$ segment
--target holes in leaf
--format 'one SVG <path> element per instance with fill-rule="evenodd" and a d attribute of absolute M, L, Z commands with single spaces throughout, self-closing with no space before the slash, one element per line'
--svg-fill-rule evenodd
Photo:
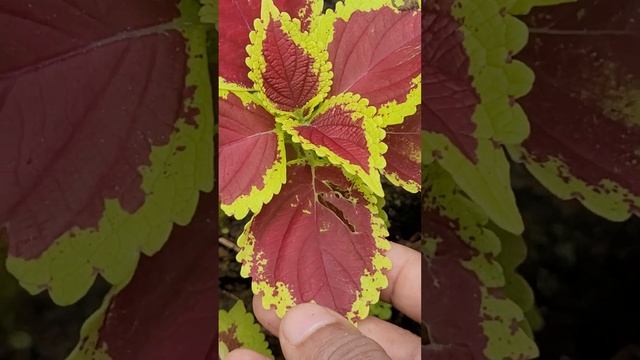
<path fill-rule="evenodd" d="M 350 191 L 344 189 L 328 181 L 323 181 L 324 184 L 336 194 L 336 196 L 341 197 L 345 199 L 347 199 L 351 197 L 351 195 Z"/>
<path fill-rule="evenodd" d="M 338 219 L 349 229 L 352 234 L 356 232 L 354 225 L 350 223 L 348 219 L 344 215 L 343 211 L 333 204 L 327 199 L 324 197 L 331 197 L 331 195 L 324 193 L 319 193 L 317 196 L 317 201 L 323 206 L 335 214 Z"/>

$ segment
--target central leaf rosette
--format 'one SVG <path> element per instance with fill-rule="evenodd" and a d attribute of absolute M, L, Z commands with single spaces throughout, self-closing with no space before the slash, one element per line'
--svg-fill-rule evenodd
<path fill-rule="evenodd" d="M 313 301 L 332 308 L 354 321 L 367 316 L 369 304 L 378 300 L 380 290 L 388 284 L 383 272 L 391 266 L 384 253 L 388 246 L 386 229 L 379 204 L 383 195 L 381 175 L 410 191 L 418 192 L 420 180 L 420 124 L 416 120 L 403 124 L 404 118 L 415 114 L 420 101 L 420 10 L 400 11 L 389 1 L 347 1 L 338 4 L 335 11 L 322 12 L 323 0 L 265 0 L 260 4 L 246 0 L 220 4 L 220 52 L 223 56 L 220 65 L 219 127 L 220 133 L 219 190 L 222 210 L 240 220 L 250 212 L 255 213 L 238 242 L 242 249 L 237 258 L 243 263 L 243 275 L 253 277 L 253 292 L 262 294 L 264 307 L 275 306 L 279 316 L 294 304 Z"/>

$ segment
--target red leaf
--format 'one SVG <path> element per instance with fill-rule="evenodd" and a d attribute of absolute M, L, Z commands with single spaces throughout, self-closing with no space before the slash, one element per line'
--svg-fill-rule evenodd
<path fill-rule="evenodd" d="M 254 20 L 260 17 L 261 0 L 226 0 L 224 1 L 219 1 L 219 22 L 218 26 L 219 34 L 219 39 L 218 52 L 223 55 L 219 64 L 219 75 L 229 82 L 236 83 L 248 88 L 252 88 L 253 84 L 248 77 L 249 69 L 245 63 L 247 56 L 245 48 L 250 42 L 249 37 L 249 33 L 254 29 L 253 24 Z"/>
<path fill-rule="evenodd" d="M 282 151 L 282 141 L 276 132 L 274 117 L 265 110 L 261 106 L 251 102 L 243 103 L 240 98 L 232 93 L 228 93 L 227 98 L 219 97 L 219 126 L 220 130 L 219 141 L 219 179 L 220 199 L 223 204 L 231 204 L 241 196 L 249 196 L 253 188 L 264 190 L 266 186 L 265 179 L 268 171 L 284 161 Z"/>
<path fill-rule="evenodd" d="M 440 240 L 436 253 L 423 264 L 424 274 L 424 279 L 422 283 L 422 291 L 428 299 L 423 316 L 430 329 L 429 336 L 432 343 L 446 347 L 450 346 L 461 348 L 453 353 L 460 351 L 467 354 L 469 359 L 486 359 L 483 353 L 488 341 L 482 326 L 483 321 L 481 288 L 484 286 L 473 271 L 464 267 L 463 262 L 468 261 L 477 255 L 477 251 L 462 241 L 457 233 L 459 224 L 451 223 L 450 219 L 443 216 L 433 209 L 423 209 L 423 227 L 428 237 L 432 237 Z"/>
<path fill-rule="evenodd" d="M 626 218 L 632 213 L 640 214 L 640 118 L 637 111 L 640 73 L 640 47 L 631 45 L 639 43 L 640 33 L 638 3 L 632 0 L 621 1 L 612 6 L 604 2 L 590 0 L 576 3 L 534 10 L 526 20 L 531 28 L 530 42 L 519 57 L 535 71 L 536 81 L 531 93 L 522 99 L 521 103 L 531 122 L 531 136 L 522 144 L 527 154 L 526 162 L 532 165 L 546 167 L 549 160 L 558 160 L 557 165 L 550 165 L 548 171 L 573 191 L 570 196 L 582 200 L 595 211 L 618 220 Z M 620 196 L 610 203 L 601 196 Z M 552 186 L 552 191 L 565 192 L 558 186 Z M 578 182 L 586 184 L 587 188 L 577 187 Z"/>
<path fill-rule="evenodd" d="M 505 242 L 513 239 L 499 237 L 489 229 L 488 219 L 481 209 L 464 194 L 447 172 L 435 162 L 425 168 L 425 183 L 423 187 L 423 266 L 422 289 L 425 300 L 422 316 L 428 330 L 429 344 L 425 350 L 435 359 L 531 359 L 537 357 L 538 352 L 534 342 L 520 325 L 525 319 L 521 308 L 504 295 L 505 271 L 498 259 L 502 247 L 501 240 Z"/>
<path fill-rule="evenodd" d="M 295 127 L 299 135 L 317 146 L 322 146 L 327 148 L 342 158 L 362 168 L 367 172 L 370 172 L 369 161 L 370 153 L 365 136 L 364 123 L 364 119 L 360 118 L 356 120 L 352 119 L 353 113 L 342 106 L 338 105 L 328 109 L 313 119 L 311 123 Z"/>
<path fill-rule="evenodd" d="M 221 77 L 230 82 L 239 84 L 250 89 L 254 85 L 248 77 L 249 68 L 244 64 L 247 54 L 245 48 L 250 43 L 249 34 L 254 29 L 253 24 L 255 19 L 260 18 L 261 10 L 261 0 L 225 0 L 219 2 L 219 53 L 224 55 L 219 63 L 219 72 Z M 311 13 L 311 0 L 273 0 L 280 11 L 289 13 L 293 18 L 297 18 L 300 13 L 304 13 L 305 17 L 301 18 L 303 30 L 307 30 L 309 23 L 308 17 Z"/>
<path fill-rule="evenodd" d="M 436 5 L 430 4 L 423 13 L 423 41 L 425 48 L 422 53 L 424 64 L 422 102 L 425 113 L 422 124 L 422 129 L 427 131 L 445 135 L 471 162 L 477 162 L 476 150 L 477 146 L 477 140 L 474 135 L 476 124 L 471 120 L 476 106 L 480 100 L 472 84 L 472 79 L 469 73 L 469 59 L 463 46 L 463 35 L 460 29 L 460 24 L 451 16 L 451 5 L 447 5 L 441 0 Z"/>
<path fill-rule="evenodd" d="M 331 164 L 339 166 L 349 174 L 357 174 L 373 193 L 379 196 L 383 196 L 379 170 L 383 170 L 384 164 L 383 152 L 387 149 L 383 142 L 384 132 L 380 125 L 381 117 L 374 117 L 375 108 L 367 106 L 367 101 L 354 94 L 344 94 L 324 100 L 320 107 L 316 109 L 310 120 L 299 121 L 294 118 L 282 116 L 276 120 L 282 124 L 282 129 L 289 134 L 294 142 L 300 143 L 305 150 L 312 150 L 319 156 L 327 160 Z"/>
<path fill-rule="evenodd" d="M 329 47 L 329 56 L 333 71 L 333 84 L 330 95 L 336 95 L 346 92 L 356 93 L 369 100 L 370 105 L 379 107 L 391 101 L 404 102 L 413 86 L 412 80 L 420 74 L 420 18 L 417 11 L 395 12 L 388 6 L 372 12 L 355 12 L 347 21 L 338 19 L 334 25 L 334 35 Z"/>
<path fill-rule="evenodd" d="M 266 37 L 262 45 L 266 68 L 262 74 L 265 95 L 282 111 L 291 111 L 301 108 L 317 95 L 319 88 L 319 75 L 313 71 L 313 65 L 315 60 L 300 47 L 282 30 L 280 21 L 270 21 L 266 29 Z"/>
<path fill-rule="evenodd" d="M 397 184 L 399 181 L 411 191 L 418 191 L 421 181 L 421 112 L 419 107 L 416 114 L 407 117 L 402 124 L 389 126 L 385 128 L 386 135 L 383 142 L 388 145 L 388 149 L 384 156 L 386 162 L 386 166 L 384 172 L 391 181 Z"/>
<path fill-rule="evenodd" d="M 214 204 L 216 200 L 212 194 L 203 194 L 193 219 L 188 226 L 176 226 L 163 249 L 151 257 L 143 257 L 132 280 L 120 292 L 112 291 L 108 296 L 108 307 L 100 310 L 103 316 L 90 318 L 84 328 L 81 340 L 76 351 L 86 355 L 105 352 L 114 360 L 137 359 L 171 360 L 176 359 L 213 359 L 216 346 L 217 312 L 216 241 L 218 215 Z"/>
<path fill-rule="evenodd" d="M 178 31 L 170 29 L 170 21 L 179 14 L 175 1 L 120 2 L 102 6 L 90 1 L 75 7 L 60 1 L 41 1 L 36 4 L 20 1 L 3 1 L 0 5 L 0 22 L 7 31 L 0 32 L 0 46 L 4 55 L 0 57 L 0 173 L 0 224 L 9 224 L 10 255 L 23 258 L 36 258 L 59 236 L 73 227 L 86 228 L 95 227 L 103 212 L 105 198 L 117 199 L 125 210 L 132 212 L 140 207 L 146 197 L 141 188 L 140 166 L 149 164 L 150 147 L 166 145 L 182 110 L 183 101 L 194 92 L 185 88 L 186 62 L 185 41 Z"/>
<path fill-rule="evenodd" d="M 363 318 L 362 308 L 353 304 L 358 300 L 366 300 L 374 289 L 363 289 L 363 277 L 370 276 L 379 279 L 379 271 L 386 266 L 383 257 L 381 262 L 380 236 L 384 229 L 372 209 L 377 206 L 349 180 L 345 177 L 340 169 L 332 166 L 315 167 L 298 165 L 289 167 L 287 177 L 288 181 L 279 194 L 252 219 L 239 242 L 244 247 L 238 258 L 244 260 L 243 270 L 252 276 L 255 286 L 265 293 L 265 305 L 276 304 L 281 315 L 288 306 L 313 301 L 331 308 L 353 319 Z M 378 282 L 372 286 L 381 287 L 385 285 Z"/>

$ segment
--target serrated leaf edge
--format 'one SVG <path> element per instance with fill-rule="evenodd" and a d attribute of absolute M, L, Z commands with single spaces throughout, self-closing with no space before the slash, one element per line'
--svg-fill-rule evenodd
<path fill-rule="evenodd" d="M 263 176 L 263 186 L 259 188 L 253 184 L 249 194 L 244 194 L 238 197 L 232 202 L 227 204 L 221 201 L 220 207 L 227 215 L 232 216 L 239 220 L 245 218 L 250 211 L 254 213 L 259 212 L 263 205 L 269 202 L 275 194 L 279 193 L 283 185 L 286 181 L 286 153 L 284 137 L 282 130 L 278 128 L 278 124 L 274 122 L 274 131 L 278 140 L 277 152 L 278 150 L 278 158 L 270 168 L 269 167 Z M 220 98 L 226 99 L 229 93 L 236 95 L 241 100 L 244 105 L 253 104 L 257 106 L 262 106 L 253 95 L 248 92 L 239 92 L 220 89 Z"/>
<path fill-rule="evenodd" d="M 350 311 L 346 315 L 347 319 L 357 325 L 357 321 L 368 317 L 370 305 L 379 301 L 380 291 L 388 286 L 386 271 L 390 270 L 392 265 L 390 260 L 384 253 L 390 249 L 390 243 L 386 238 L 389 234 L 383 217 L 379 216 L 380 206 L 379 198 L 367 190 L 367 186 L 357 177 L 351 176 L 343 170 L 346 177 L 352 181 L 362 193 L 367 201 L 367 208 L 371 213 L 371 223 L 372 233 L 377 249 L 372 259 L 374 272 L 365 272 L 360 279 L 360 289 Z M 262 295 L 262 305 L 266 310 L 274 309 L 277 315 L 282 318 L 286 311 L 297 304 L 296 300 L 288 286 L 281 282 L 272 285 L 265 281 L 258 281 L 252 280 L 252 290 L 255 295 Z M 255 239 L 250 230 L 253 219 L 259 214 L 255 214 L 245 226 L 242 234 L 238 237 L 237 244 L 240 248 L 235 260 L 241 263 L 241 277 L 249 278 L 253 265 L 260 266 L 261 262 L 266 260 L 261 259 L 261 254 L 256 255 L 256 261 L 253 260 Z"/>
<path fill-rule="evenodd" d="M 282 124 L 283 130 L 289 134 L 294 142 L 300 144 L 304 150 L 312 150 L 319 156 L 340 167 L 348 173 L 359 176 L 366 185 L 378 196 L 384 196 L 379 172 L 385 167 L 386 162 L 383 156 L 387 149 L 387 145 L 382 142 L 385 136 L 385 132 L 380 125 L 380 118 L 374 116 L 375 108 L 368 106 L 368 101 L 355 94 L 345 93 L 330 98 L 324 101 L 316 112 L 315 116 L 322 114 L 333 106 L 342 105 L 348 110 L 353 112 L 352 119 L 362 118 L 367 145 L 370 155 L 368 161 L 369 169 L 368 173 L 361 167 L 341 157 L 325 146 L 318 145 L 299 135 L 295 127 L 304 124 L 290 117 L 279 117 L 275 119 Z"/>

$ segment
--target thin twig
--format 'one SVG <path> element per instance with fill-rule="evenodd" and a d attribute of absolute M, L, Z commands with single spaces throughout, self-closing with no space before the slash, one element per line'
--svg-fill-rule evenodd
<path fill-rule="evenodd" d="M 240 249 L 236 244 L 229 240 L 225 238 L 221 237 L 219 237 L 219 244 L 220 244 L 236 252 L 239 252 L 240 250 Z"/>

